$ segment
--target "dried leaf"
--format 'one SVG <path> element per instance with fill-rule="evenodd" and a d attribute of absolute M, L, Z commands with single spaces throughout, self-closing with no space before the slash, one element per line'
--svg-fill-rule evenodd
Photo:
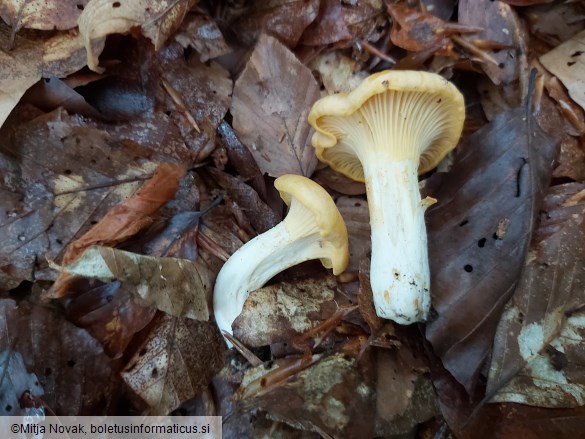
<path fill-rule="evenodd" d="M 581 376 L 580 370 L 585 361 L 585 354 L 580 346 L 585 330 L 582 314 L 585 288 L 585 253 L 582 246 L 585 239 L 585 186 L 581 184 L 568 184 L 554 187 L 544 201 L 542 222 L 533 242 L 519 285 L 500 322 L 495 339 L 487 391 L 490 395 L 504 385 L 491 401 L 498 402 L 514 402 L 545 407 L 575 407 L 585 404 L 585 382 Z"/>
<path fill-rule="evenodd" d="M 153 319 L 156 309 L 140 305 L 132 299 L 131 293 L 122 287 L 119 281 L 115 281 L 104 284 L 98 281 L 76 278 L 69 287 L 69 295 L 65 310 L 67 319 L 79 327 L 87 329 L 92 336 L 101 343 L 107 355 L 113 358 L 120 357 L 125 351 L 135 334 L 142 330 Z"/>
<path fill-rule="evenodd" d="M 438 199 L 438 203 L 429 209 L 427 220 L 431 274 L 432 303 L 437 315 L 427 326 L 426 336 L 445 366 L 468 391 L 472 390 L 484 360 L 489 355 L 496 327 L 505 304 L 515 288 L 528 247 L 535 216 L 551 172 L 551 164 L 556 154 L 555 143 L 538 128 L 531 115 L 522 107 L 497 116 L 490 124 L 476 132 L 460 147 L 453 166 L 443 184 L 430 194 Z"/>
<path fill-rule="evenodd" d="M 440 48 L 445 49 L 450 52 L 452 49 L 452 43 L 448 36 L 450 33 L 447 28 L 448 23 L 429 13 L 422 12 L 403 4 L 388 4 L 387 9 L 393 20 L 391 32 L 392 43 L 406 50 L 417 52 L 427 50 L 433 48 Z"/>
<path fill-rule="evenodd" d="M 166 415 L 184 402 L 194 397 L 208 386 L 213 376 L 221 369 L 223 361 L 222 354 L 225 349 L 225 344 L 214 323 L 172 317 L 162 315 L 138 351 L 129 362 L 122 374 L 122 378 L 132 390 L 148 403 L 151 415 Z"/>
<path fill-rule="evenodd" d="M 367 201 L 360 198 L 339 197 L 336 202 L 339 211 L 343 218 L 347 228 L 349 240 L 350 257 L 348 266 L 345 271 L 352 271 L 356 272 L 359 270 L 360 262 L 371 250 L 371 237 L 368 205 Z"/>
<path fill-rule="evenodd" d="M 7 140 L 0 145 L 0 167 L 5 178 L 0 182 L 1 208 L 4 220 L 0 225 L 0 240 L 4 243 L 0 253 L 0 265 L 8 276 L 19 282 L 26 279 L 54 279 L 55 273 L 47 268 L 46 259 L 58 259 L 65 247 L 73 240 L 84 233 L 113 207 L 134 194 L 140 188 L 143 179 L 151 176 L 157 164 L 147 159 L 149 152 L 135 145 L 128 146 L 114 142 L 105 132 L 85 126 L 79 119 L 71 118 L 61 109 L 28 121 L 19 121 L 4 127 L 2 136 Z M 111 233 L 107 236 L 98 239 L 112 238 Z M 160 203 L 167 202 L 158 198 Z"/>
<path fill-rule="evenodd" d="M 560 178 L 567 177 L 575 181 L 585 181 L 585 145 L 583 140 L 566 134 L 561 141 L 560 148 L 560 153 L 558 161 L 558 165 L 553 172 L 553 178 Z"/>
<path fill-rule="evenodd" d="M 348 45 L 353 40 L 377 41 L 381 33 L 379 29 L 384 29 L 386 18 L 383 12 L 384 5 L 381 0 L 342 1 L 336 0 L 322 0 L 319 15 L 315 21 L 310 25 L 302 36 L 301 43 L 308 46 L 323 46 L 344 43 Z"/>
<path fill-rule="evenodd" d="M 310 139 L 310 128 L 307 121 L 308 112 L 311 106 L 320 96 L 319 88 L 309 69 L 300 63 L 289 50 L 272 37 L 262 34 L 245 69 L 235 83 L 231 112 L 233 116 L 233 125 L 238 136 L 253 154 L 261 170 L 274 178 L 289 173 L 310 176 L 315 168 L 317 161 Z"/>
<path fill-rule="evenodd" d="M 372 413 L 374 406 L 374 390 L 369 386 L 363 373 L 354 360 L 347 359 L 341 354 L 334 354 L 293 375 L 295 378 L 287 378 L 284 374 L 282 381 L 278 381 L 271 385 L 266 384 L 254 401 L 255 406 L 267 411 L 272 418 L 283 421 L 300 429 L 328 434 L 334 437 L 373 437 L 373 424 L 363 413 Z M 254 378 L 265 383 L 271 382 L 266 375 L 279 373 L 282 367 L 275 365 L 267 374 L 262 365 L 258 370 L 248 370 L 241 387 L 245 394 L 257 383 Z"/>
<path fill-rule="evenodd" d="M 22 354 L 26 369 L 35 374 L 45 392 L 43 399 L 54 412 L 63 415 L 94 415 L 105 413 L 108 401 L 113 399 L 117 382 L 116 375 L 111 368 L 110 361 L 104 353 L 101 347 L 85 330 L 76 327 L 54 311 L 22 301 L 17 304 L 12 300 L 6 299 L 0 301 L 0 351 L 11 347 Z"/>
<path fill-rule="evenodd" d="M 28 391 L 33 395 L 38 397 L 43 395 L 44 391 L 38 379 L 34 373 L 28 373 L 22 355 L 18 352 L 14 351 L 8 347 L 4 347 L 4 350 L 0 351 L 0 416 L 21 416 L 25 414 L 24 408 L 20 406 L 20 400 L 23 394 Z"/>
<path fill-rule="evenodd" d="M 537 38 L 542 39 L 554 47 L 569 39 L 585 28 L 585 18 L 580 10 L 578 2 L 566 3 L 561 3 L 555 2 L 552 4 L 535 6 L 527 8 L 525 16 L 531 31 Z"/>
<path fill-rule="evenodd" d="M 519 50 L 520 26 L 519 20 L 513 9 L 508 5 L 500 1 L 480 0 L 463 0 L 459 1 L 458 19 L 460 24 L 482 28 L 484 30 L 475 34 L 462 37 L 473 45 L 473 40 L 483 40 L 497 42 L 503 46 L 512 48 L 498 49 L 497 54 L 493 49 L 487 52 L 489 56 L 495 60 L 496 64 L 488 62 L 482 63 L 481 67 L 494 84 L 509 83 L 518 78 L 519 73 L 518 60 L 520 56 Z"/>
<path fill-rule="evenodd" d="M 216 58 L 231 52 L 230 48 L 225 41 L 221 32 L 216 22 L 208 16 L 198 14 L 188 15 L 183 22 L 180 29 L 174 36 L 175 40 L 181 44 L 184 48 L 191 46 L 200 54 L 199 60 L 203 63 L 207 62 L 210 59 Z"/>
<path fill-rule="evenodd" d="M 104 69 L 100 68 L 98 58 L 104 48 L 106 36 L 117 33 L 122 34 L 129 32 L 133 28 L 137 27 L 141 29 L 143 34 L 153 42 L 157 51 L 166 40 L 181 23 L 186 13 L 197 0 L 125 0 L 112 2 L 111 0 L 91 0 L 87 5 L 79 18 L 79 31 L 83 38 L 87 54 L 87 64 L 90 69 L 101 73 Z"/>
<path fill-rule="evenodd" d="M 0 17 L 16 31 L 16 32 L 22 28 L 29 28 L 43 30 L 64 30 L 71 29 L 77 26 L 77 20 L 83 9 L 88 4 L 89 0 L 4 0 L 0 5 Z"/>
<path fill-rule="evenodd" d="M 42 54 L 42 47 L 35 43 L 19 36 L 14 36 L 14 50 L 10 51 L 0 50 L 0 69 L 1 73 L 0 94 L 0 127 L 4 123 L 9 114 L 29 87 L 30 87 L 41 78 Z M 10 31 L 5 24 L 0 21 L 0 47 L 4 48 L 9 47 L 10 35 Z"/>
<path fill-rule="evenodd" d="M 559 78 L 566 87 L 572 99 L 585 110 L 585 80 L 583 79 L 585 75 L 585 31 L 583 31 L 539 58 L 541 63 L 551 72 Z"/>
<path fill-rule="evenodd" d="M 211 280 L 208 272 L 200 263 L 176 258 L 160 258 L 140 255 L 106 247 L 93 246 L 88 248 L 82 255 L 73 262 L 60 268 L 64 272 L 79 276 L 96 279 L 104 282 L 117 280 L 139 301 L 172 315 L 200 320 L 208 320 L 209 316 L 207 301 L 211 293 Z"/>
<path fill-rule="evenodd" d="M 152 221 L 152 216 L 167 202 L 174 197 L 184 171 L 182 166 L 174 164 L 161 164 L 157 168 L 153 176 L 136 194 L 129 198 L 122 204 L 114 207 L 91 229 L 68 247 L 63 258 L 63 264 L 67 265 L 76 260 L 88 247 L 96 244 L 112 246 L 135 234 Z"/>
<path fill-rule="evenodd" d="M 250 43 L 256 40 L 261 33 L 265 33 L 271 35 L 290 48 L 294 48 L 305 30 L 318 16 L 320 0 L 265 0 L 258 2 L 252 2 L 250 10 L 238 20 L 232 24 L 232 28 L 244 42 Z"/>
<path fill-rule="evenodd" d="M 185 61 L 182 52 L 173 54 L 172 63 L 170 59 L 160 60 L 164 63 L 161 78 L 173 89 L 184 105 L 182 110 L 175 99 L 168 98 L 167 106 L 172 118 L 180 129 L 184 141 L 189 148 L 196 153 L 197 161 L 202 161 L 207 158 L 216 147 L 215 137 L 217 129 L 229 109 L 233 84 L 228 71 L 214 61 L 203 65 L 199 60 L 195 53 Z M 200 129 L 195 128 L 189 120 L 188 113 Z M 165 54 L 169 59 L 172 54 Z"/>
<path fill-rule="evenodd" d="M 228 194 L 229 198 L 236 202 L 247 219 L 258 234 L 263 233 L 277 225 L 281 220 L 270 207 L 265 204 L 254 190 L 240 180 L 211 167 L 208 171 L 212 177 Z"/>
<path fill-rule="evenodd" d="M 334 300 L 336 285 L 334 278 L 330 276 L 319 279 L 313 279 L 301 280 L 293 283 L 285 282 L 259 289 L 250 293 L 242 311 L 233 324 L 234 336 L 248 346 L 253 347 L 263 346 L 282 341 L 288 341 L 300 334 L 307 331 L 333 315 L 337 308 Z"/>

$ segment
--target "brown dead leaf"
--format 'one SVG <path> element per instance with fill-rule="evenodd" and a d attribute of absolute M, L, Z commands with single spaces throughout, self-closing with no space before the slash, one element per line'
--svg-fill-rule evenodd
<path fill-rule="evenodd" d="M 214 323 L 197 321 L 189 319 L 182 319 L 162 314 L 151 330 L 147 338 L 122 372 L 122 377 L 126 384 L 148 404 L 150 415 L 166 415 L 183 403 L 195 396 L 208 386 L 212 378 L 222 368 L 225 344 Z"/>
<path fill-rule="evenodd" d="M 238 20 L 231 24 L 233 31 L 238 34 L 240 39 L 250 45 L 263 33 L 273 36 L 289 48 L 294 48 L 305 30 L 318 16 L 320 0 L 265 0 L 261 1 L 251 2 L 250 10 Z"/>
<path fill-rule="evenodd" d="M 339 211 L 343 218 L 347 228 L 349 240 L 350 257 L 348 266 L 345 271 L 358 271 L 362 258 L 368 255 L 371 250 L 371 240 L 368 205 L 367 201 L 360 198 L 339 197 L 336 202 Z"/>
<path fill-rule="evenodd" d="M 387 9 L 393 20 L 391 32 L 392 42 L 398 46 L 409 51 L 418 52 L 428 50 L 434 48 L 440 48 L 444 52 L 448 54 L 452 51 L 453 45 L 449 37 L 450 34 L 463 31 L 464 27 L 460 26 L 458 30 L 452 29 L 459 27 L 446 22 L 432 14 L 419 11 L 404 4 L 388 4 Z"/>
<path fill-rule="evenodd" d="M 542 221 L 533 241 L 527 262 L 518 286 L 501 319 L 495 339 L 487 391 L 490 396 L 496 392 L 493 402 L 514 402 L 545 407 L 575 407 L 585 404 L 585 383 L 579 371 L 585 361 L 581 340 L 585 333 L 582 309 L 585 299 L 585 253 L 582 246 L 585 241 L 585 185 L 572 183 L 552 188 L 543 205 Z"/>
<path fill-rule="evenodd" d="M 307 29 L 301 38 L 301 44 L 309 46 L 324 46 L 332 44 L 342 44 L 349 45 L 353 39 L 357 40 L 374 41 L 378 40 L 386 23 L 386 18 L 384 14 L 384 6 L 382 0 L 341 1 L 337 0 L 322 0 L 318 17 Z"/>
<path fill-rule="evenodd" d="M 215 62 L 201 63 L 197 55 L 193 54 L 185 61 L 182 50 L 171 54 L 165 54 L 168 59 L 161 60 L 163 64 L 161 75 L 161 80 L 167 83 L 181 100 L 184 108 L 167 92 L 166 106 L 171 118 L 180 130 L 184 142 L 196 155 L 196 161 L 204 161 L 216 147 L 215 141 L 217 129 L 229 109 L 233 84 L 228 71 Z M 189 117 L 193 120 L 199 129 L 195 128 Z"/>
<path fill-rule="evenodd" d="M 535 218 L 552 170 L 551 165 L 556 154 L 555 143 L 539 129 L 531 114 L 521 107 L 496 117 L 489 125 L 475 133 L 460 147 L 453 166 L 443 184 L 430 194 L 438 199 L 438 203 L 429 209 L 427 219 L 432 302 L 437 315 L 427 325 L 426 336 L 446 367 L 468 392 L 472 391 L 483 363 L 489 354 L 497 324 L 504 306 L 514 289 L 523 266 Z"/>
<path fill-rule="evenodd" d="M 119 281 L 104 283 L 98 281 L 81 278 L 76 278 L 69 288 L 70 293 L 65 309 L 67 319 L 79 327 L 86 329 L 103 347 L 107 355 L 113 358 L 118 358 L 125 352 L 128 345 L 136 333 L 142 330 L 153 318 L 156 311 L 153 307 L 142 306 L 132 299 L 132 295 L 122 287 Z"/>
<path fill-rule="evenodd" d="M 585 110 L 585 31 L 582 31 L 569 40 L 558 46 L 546 54 L 540 57 L 540 61 L 548 70 L 559 78 L 566 87 L 572 99 Z"/>
<path fill-rule="evenodd" d="M 14 107 L 29 87 L 30 87 L 41 78 L 42 54 L 42 49 L 38 44 L 26 39 L 15 35 L 14 44 L 14 48 L 11 52 L 3 49 L 9 47 L 10 35 L 10 30 L 4 23 L 0 22 L 0 61 L 1 80 L 0 85 L 0 127 L 2 125 Z"/>
<path fill-rule="evenodd" d="M 110 361 L 99 344 L 84 330 L 76 327 L 52 310 L 22 301 L 17 304 L 11 299 L 2 299 L 0 303 L 0 351 L 10 347 L 23 355 L 24 362 L 26 369 L 38 377 L 40 386 L 45 390 L 43 399 L 54 412 L 63 415 L 93 415 L 106 412 L 108 401 L 113 400 L 118 379 L 111 368 Z"/>
<path fill-rule="evenodd" d="M 193 47 L 199 54 L 199 58 L 202 63 L 206 62 L 210 59 L 216 58 L 231 52 L 231 48 L 227 44 L 216 22 L 208 16 L 200 14 L 189 14 L 182 23 L 180 30 L 174 35 L 174 39 L 181 44 L 184 48 Z"/>
<path fill-rule="evenodd" d="M 27 121 L 17 121 L 4 127 L 2 136 L 7 140 L 0 146 L 0 166 L 6 178 L 2 180 L 0 194 L 4 220 L 0 224 L 0 239 L 3 243 L 0 258 L 3 273 L 19 282 L 26 279 L 54 279 L 54 272 L 48 270 L 46 259 L 59 259 L 65 247 L 95 224 L 113 207 L 132 195 L 140 188 L 144 179 L 151 177 L 157 165 L 146 158 L 151 154 L 137 145 L 126 146 L 116 143 L 103 131 L 87 127 L 82 119 L 70 118 L 62 109 Z M 159 198 L 155 197 L 153 202 L 165 203 Z M 98 239 L 109 239 L 101 235 Z M 147 203 L 147 208 L 153 207 Z"/>
<path fill-rule="evenodd" d="M 43 30 L 64 30 L 71 29 L 77 26 L 77 21 L 79 16 L 90 0 L 3 0 L 0 4 L 0 17 L 17 32 L 22 28 L 29 28 Z"/>
<path fill-rule="evenodd" d="M 158 1 L 150 0 L 120 1 L 102 0 L 93 0 L 87 4 L 78 21 L 80 34 L 82 35 L 87 53 L 87 64 L 90 69 L 97 72 L 101 72 L 105 70 L 99 67 L 99 62 L 98 58 L 104 48 L 106 37 L 114 33 L 124 34 L 135 28 L 140 28 L 144 36 L 148 37 L 153 43 L 157 51 L 181 23 L 186 13 L 198 0 L 162 0 Z"/>
<path fill-rule="evenodd" d="M 44 392 L 40 384 L 38 379 L 34 373 L 28 373 L 22 355 L 8 347 L 4 347 L 4 350 L 0 351 L 0 376 L 3 376 L 0 380 L 0 416 L 22 416 L 26 414 L 25 409 L 20 404 L 20 399 L 25 392 L 29 392 L 36 397 L 42 396 Z"/>
<path fill-rule="evenodd" d="M 160 258 L 140 255 L 106 247 L 93 246 L 88 248 L 77 258 L 71 263 L 60 268 L 62 272 L 78 276 L 95 279 L 105 282 L 116 280 L 120 281 L 121 285 L 132 294 L 134 298 L 143 304 L 152 306 L 173 316 L 184 317 L 200 320 L 208 320 L 209 314 L 207 303 L 211 293 L 211 282 L 210 275 L 205 266 L 199 262 L 173 258 Z"/>
<path fill-rule="evenodd" d="M 539 5 L 526 8 L 524 16 L 526 19 L 532 34 L 554 47 L 569 39 L 585 28 L 585 17 L 579 9 L 579 2 L 563 3 L 556 2 L 546 5 Z"/>
<path fill-rule="evenodd" d="M 337 307 L 334 301 L 336 286 L 335 279 L 330 276 L 319 279 L 310 279 L 293 282 L 284 282 L 252 291 L 244 305 L 242 312 L 233 323 L 234 336 L 248 346 L 253 347 L 263 346 L 282 341 L 288 341 L 300 334 L 309 330 L 331 316 L 335 312 Z"/>
<path fill-rule="evenodd" d="M 63 257 L 62 264 L 67 265 L 79 258 L 82 253 L 89 247 L 96 244 L 112 246 L 135 234 L 147 225 L 152 222 L 152 216 L 166 203 L 173 198 L 178 188 L 184 169 L 181 165 L 171 164 L 160 164 L 151 178 L 131 197 L 122 204 L 115 207 L 83 236 L 69 245 Z"/>
<path fill-rule="evenodd" d="M 275 212 L 261 200 L 256 192 L 250 187 L 237 178 L 233 177 L 214 168 L 209 168 L 208 170 L 215 182 L 219 184 L 227 193 L 228 197 L 236 203 L 241 210 L 245 217 L 250 222 L 256 233 L 261 234 L 277 225 L 281 220 Z"/>
<path fill-rule="evenodd" d="M 290 173 L 310 176 L 315 168 L 317 161 L 310 139 L 310 128 L 307 121 L 308 112 L 311 106 L 319 97 L 319 88 L 309 69 L 300 63 L 290 51 L 272 37 L 262 34 L 244 70 L 236 82 L 231 109 L 234 129 L 243 143 L 250 149 L 262 171 L 274 177 Z"/>
<path fill-rule="evenodd" d="M 560 146 L 560 153 L 558 161 L 558 165 L 553 172 L 553 178 L 560 178 L 567 177 L 575 181 L 585 181 L 585 146 L 583 138 L 576 138 L 566 134 L 561 141 Z"/>
<path fill-rule="evenodd" d="M 458 18 L 460 24 L 482 28 L 482 32 L 462 37 L 471 44 L 476 40 L 482 40 L 500 43 L 504 47 L 510 46 L 509 48 L 498 49 L 497 53 L 493 50 L 486 52 L 496 63 L 486 62 L 482 63 L 481 67 L 488 77 L 496 84 L 509 83 L 518 78 L 519 72 L 518 60 L 520 56 L 518 48 L 521 31 L 520 30 L 521 25 L 515 11 L 508 5 L 500 1 L 480 0 L 463 0 L 459 1 Z"/>
<path fill-rule="evenodd" d="M 254 399 L 255 406 L 268 412 L 272 418 L 291 424 L 300 429 L 317 432 L 335 437 L 373 437 L 373 424 L 364 413 L 374 413 L 374 392 L 363 373 L 354 360 L 344 358 L 343 354 L 335 354 L 322 359 L 311 365 L 312 360 L 300 360 L 311 366 L 295 374 L 286 374 L 286 365 L 279 366 L 275 363 L 267 373 L 264 364 L 256 369 L 248 370 L 242 384 L 241 393 L 250 393 L 252 388 L 256 388 L 259 381 L 267 383 Z M 281 381 L 271 382 L 269 375 L 277 375 L 284 370 Z"/>

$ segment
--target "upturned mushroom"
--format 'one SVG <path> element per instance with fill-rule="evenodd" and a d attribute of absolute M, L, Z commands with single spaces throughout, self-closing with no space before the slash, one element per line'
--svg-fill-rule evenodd
<path fill-rule="evenodd" d="M 316 131 L 312 139 L 318 158 L 346 176 L 365 183 L 370 213 L 372 246 L 370 278 L 377 315 L 402 324 L 409 324 L 426 319 L 430 306 L 430 277 L 424 211 L 437 200 L 428 197 L 421 200 L 417 176 L 434 168 L 457 143 L 461 133 L 465 116 L 464 99 L 456 87 L 439 75 L 426 72 L 402 71 L 385 71 L 369 76 L 354 91 L 325 97 L 315 103 L 307 119 Z"/>
<path fill-rule="evenodd" d="M 349 258 L 347 229 L 344 222 L 332 198 L 322 187 L 308 178 L 297 175 L 283 175 L 275 180 L 275 186 L 282 198 L 289 207 L 288 213 L 284 220 L 276 226 L 246 243 L 231 256 L 221 269 L 217 277 L 214 289 L 214 313 L 219 330 L 232 334 L 232 323 L 242 311 L 244 303 L 250 292 L 262 287 L 265 283 L 281 271 L 308 260 L 319 259 L 326 268 L 331 268 L 336 275 L 341 273 L 346 268 Z"/>

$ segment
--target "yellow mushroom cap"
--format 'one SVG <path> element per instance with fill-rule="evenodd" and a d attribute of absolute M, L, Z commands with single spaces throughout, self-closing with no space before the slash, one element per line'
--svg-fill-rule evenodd
<path fill-rule="evenodd" d="M 344 221 L 329 193 L 318 184 L 310 179 L 299 175 L 286 174 L 276 179 L 274 185 L 283 200 L 291 209 L 284 221 L 289 225 L 294 225 L 295 233 L 305 233 L 314 228 L 318 229 L 320 236 L 323 241 L 323 248 L 328 250 L 329 255 L 320 259 L 325 268 L 332 268 L 334 274 L 339 274 L 345 270 L 349 261 L 348 234 Z M 293 202 L 297 207 L 293 213 Z"/>
<path fill-rule="evenodd" d="M 384 71 L 369 76 L 354 91 L 325 97 L 316 102 L 309 113 L 308 120 L 316 131 L 311 139 L 318 158 L 336 170 L 355 180 L 365 181 L 361 161 L 366 158 L 370 151 L 378 153 L 386 149 L 398 160 L 413 159 L 419 162 L 418 172 L 423 173 L 433 169 L 457 143 L 461 133 L 465 116 L 464 98 L 455 86 L 438 74 L 418 71 Z"/>

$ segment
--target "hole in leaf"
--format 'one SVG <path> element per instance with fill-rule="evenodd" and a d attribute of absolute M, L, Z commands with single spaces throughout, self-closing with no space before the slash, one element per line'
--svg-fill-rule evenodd
<path fill-rule="evenodd" d="M 469 264 L 467 264 L 464 266 L 464 270 L 469 273 L 473 271 L 473 266 Z"/>
<path fill-rule="evenodd" d="M 113 8 L 117 8 L 121 6 L 121 3 L 119 2 L 114 2 L 112 5 Z"/>
<path fill-rule="evenodd" d="M 470 222 L 466 219 L 462 221 L 459 225 L 459 227 L 462 227 L 469 223 Z"/>
<path fill-rule="evenodd" d="M 139 356 L 141 357 L 144 356 L 147 352 L 147 350 L 148 349 L 144 348 L 139 352 Z"/>
<path fill-rule="evenodd" d="M 158 376 L 158 369 L 156 368 L 155 367 L 152 371 L 151 375 L 153 378 L 157 378 Z"/>
<path fill-rule="evenodd" d="M 12 407 L 9 403 L 8 405 L 6 405 L 5 409 L 8 413 L 9 412 L 12 410 Z"/>
<path fill-rule="evenodd" d="M 567 66 L 569 66 L 569 67 L 574 65 L 575 64 L 577 63 L 574 61 L 569 61 L 568 63 L 567 61 Z"/>
<path fill-rule="evenodd" d="M 72 360 L 67 361 L 67 365 L 68 367 L 73 368 L 74 367 L 76 363 L 75 360 L 71 359 Z"/>
<path fill-rule="evenodd" d="M 69 169 L 66 169 L 64 172 L 65 175 L 71 175 L 72 173 L 73 172 Z"/>
<path fill-rule="evenodd" d="M 478 242 L 478 244 L 477 242 L 478 247 L 483 248 L 485 245 L 487 240 L 485 239 L 487 238 L 481 238 Z"/>
<path fill-rule="evenodd" d="M 80 4 L 78 4 L 76 5 L 77 9 L 82 10 L 84 10 L 84 5 Z"/>

